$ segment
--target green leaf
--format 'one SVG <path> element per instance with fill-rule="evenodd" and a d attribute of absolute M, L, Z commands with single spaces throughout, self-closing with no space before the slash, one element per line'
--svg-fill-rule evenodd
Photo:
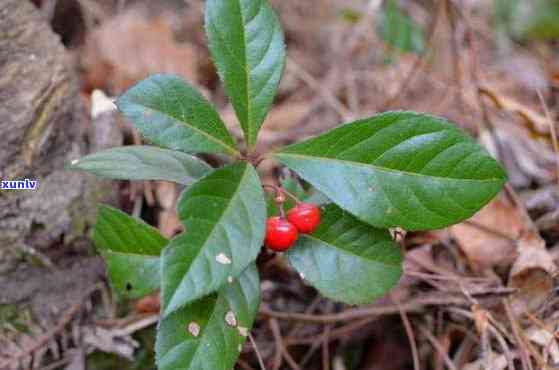
<path fill-rule="evenodd" d="M 138 83 L 118 99 L 117 104 L 120 111 L 133 122 L 135 126 L 146 139 L 157 145 L 190 153 L 204 152 L 209 153 L 220 153 L 238 156 L 239 154 L 234 141 L 225 126 L 219 115 L 209 102 L 189 84 L 178 76 L 158 74 L 150 77 Z"/>
<path fill-rule="evenodd" d="M 251 264 L 233 283 L 225 285 L 218 293 L 207 296 L 184 307 L 160 321 L 156 345 L 158 370 L 196 370 L 200 369 L 223 370 L 232 369 L 240 353 L 248 332 L 252 326 L 257 313 L 260 300 L 260 286 L 258 274 L 255 264 Z M 227 314 L 229 323 L 225 320 Z"/>
<path fill-rule="evenodd" d="M 88 172 L 104 178 L 113 179 L 140 180 L 164 180 L 187 185 L 209 173 L 213 169 L 200 159 L 184 153 L 150 146 L 142 146 L 138 145 L 113 148 L 89 155 L 72 164 L 71 168 Z"/>
<path fill-rule="evenodd" d="M 165 317 L 190 302 L 217 290 L 231 278 L 237 277 L 258 255 L 264 238 L 266 211 L 266 205 L 262 188 L 256 170 L 248 163 L 241 162 L 217 170 L 195 183 L 182 194 L 177 207 L 178 216 L 185 227 L 186 232 L 173 239 L 163 253 L 162 270 L 163 281 L 162 286 L 162 299 Z"/>
<path fill-rule="evenodd" d="M 107 263 L 109 275 L 113 288 L 120 294 L 133 298 L 138 298 L 146 295 L 160 287 L 160 261 L 159 256 L 163 248 L 169 242 L 157 230 L 140 220 L 132 217 L 121 211 L 105 205 L 99 205 L 97 222 L 94 229 L 93 238 L 96 246 L 105 258 Z"/>
<path fill-rule="evenodd" d="M 499 192 L 506 180 L 506 176 L 501 166 L 469 136 L 449 122 L 441 118 L 412 112 L 389 112 L 336 128 L 318 137 L 287 147 L 273 156 L 297 173 L 335 203 L 360 219 L 376 227 L 385 228 L 398 226 L 410 230 L 420 230 L 442 228 L 469 218 L 488 202 Z"/>
<path fill-rule="evenodd" d="M 279 21 L 267 0 L 207 0 L 205 14 L 206 32 L 208 36 L 210 50 L 227 93 L 230 98 L 242 128 L 249 147 L 253 147 L 256 142 L 257 135 L 276 94 L 285 63 L 285 48 L 282 29 Z"/>
<path fill-rule="evenodd" d="M 330 204 L 323 208 L 321 224 L 317 230 L 310 235 L 301 235 L 295 246 L 288 251 L 287 255 L 294 268 L 312 285 L 323 295 L 335 301 L 340 301 L 350 304 L 360 304 L 369 303 L 383 295 L 397 283 L 402 273 L 402 259 L 399 246 L 394 242 L 387 230 L 377 229 L 358 220 L 335 205 Z"/>
<path fill-rule="evenodd" d="M 390 46 L 402 52 L 409 52 L 422 53 L 425 48 L 425 38 L 423 28 L 410 17 L 401 10 L 395 0 L 389 0 L 386 3 L 381 14 L 378 30 L 381 38 Z"/>

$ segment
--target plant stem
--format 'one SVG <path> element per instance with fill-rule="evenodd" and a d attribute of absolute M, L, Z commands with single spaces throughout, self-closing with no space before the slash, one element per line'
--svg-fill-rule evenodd
<path fill-rule="evenodd" d="M 265 188 L 272 188 L 279 196 L 279 194 L 283 194 L 287 195 L 294 200 L 297 204 L 302 203 L 302 202 L 300 199 L 290 192 L 286 190 L 280 186 L 268 184 L 263 184 L 262 186 Z"/>

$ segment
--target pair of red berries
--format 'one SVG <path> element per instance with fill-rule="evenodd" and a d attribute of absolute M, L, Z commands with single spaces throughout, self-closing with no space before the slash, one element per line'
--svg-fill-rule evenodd
<path fill-rule="evenodd" d="M 312 204 L 298 203 L 295 207 L 288 211 L 287 219 L 280 216 L 270 217 L 267 221 L 265 244 L 267 247 L 275 251 L 282 252 L 290 248 L 298 238 L 298 233 L 312 233 L 318 226 L 320 222 L 320 212 L 319 208 Z"/>

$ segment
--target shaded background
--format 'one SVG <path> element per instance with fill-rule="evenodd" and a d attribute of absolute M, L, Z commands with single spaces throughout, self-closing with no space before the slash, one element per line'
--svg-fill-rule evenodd
<path fill-rule="evenodd" d="M 396 235 L 406 253 L 405 274 L 397 288 L 373 305 L 356 308 L 330 302 L 302 282 L 282 258 L 265 253 L 261 257 L 263 303 L 253 334 L 268 369 L 549 369 L 559 366 L 556 262 L 559 257 L 559 172 L 555 128 L 559 110 L 559 3 L 555 0 L 441 0 L 423 1 L 401 0 L 274 0 L 273 4 L 285 28 L 288 54 L 287 68 L 274 106 L 260 134 L 260 152 L 318 134 L 341 123 L 386 110 L 407 109 L 445 116 L 473 135 L 506 167 L 510 183 L 502 194 L 470 220 L 444 230 Z M 0 178 L 39 178 L 39 192 L 0 192 L 0 369 L 153 369 L 154 325 L 158 310 L 157 295 L 136 302 L 112 295 L 104 274 L 104 267 L 89 238 L 98 202 L 110 203 L 153 224 L 167 237 L 181 231 L 174 210 L 180 187 L 166 182 L 101 182 L 88 175 L 66 172 L 64 168 L 72 159 L 113 146 L 142 143 L 139 134 L 113 110 L 111 99 L 152 73 L 176 73 L 194 83 L 216 104 L 237 139 L 241 134 L 204 43 L 203 1 L 93 0 L 2 0 L 0 7 L 0 137 L 5 138 L 0 151 Z M 247 342 L 236 368 L 259 369 L 253 347 Z M 285 171 L 267 162 L 261 175 L 286 177 Z"/>

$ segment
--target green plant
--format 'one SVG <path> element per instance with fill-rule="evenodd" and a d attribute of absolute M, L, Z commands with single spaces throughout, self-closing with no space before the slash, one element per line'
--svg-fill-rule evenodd
<path fill-rule="evenodd" d="M 240 150 L 213 106 L 188 83 L 173 75 L 155 75 L 137 84 L 118 99 L 117 106 L 148 141 L 158 146 L 136 146 L 111 149 L 85 157 L 73 164 L 73 168 L 90 172 L 106 178 L 173 181 L 187 186 L 178 201 L 177 214 L 186 231 L 168 241 L 156 229 L 111 207 L 101 206 L 93 239 L 106 260 L 112 285 L 117 292 L 135 299 L 161 288 L 161 314 L 156 343 L 158 369 L 230 369 L 234 364 L 256 316 L 260 299 L 260 283 L 255 260 L 261 249 L 266 231 L 267 209 L 283 213 L 283 204 L 294 204 L 284 194 L 294 193 L 306 203 L 328 202 L 322 206 L 320 225 L 310 234 L 302 234 L 286 255 L 293 267 L 326 297 L 351 304 L 368 303 L 381 296 L 397 283 L 402 273 L 401 251 L 390 235 L 388 228 L 399 227 L 409 230 L 442 228 L 469 218 L 498 193 L 506 180 L 504 171 L 474 140 L 445 119 L 412 112 L 389 112 L 343 125 L 317 137 L 265 154 L 291 169 L 317 191 L 310 199 L 292 178 L 279 187 L 272 184 L 276 196 L 268 203 L 256 168 L 262 158 L 253 154 L 258 132 L 273 101 L 284 66 L 285 50 L 280 23 L 266 0 L 207 0 L 205 14 L 206 29 L 211 53 L 244 133 L 247 150 Z M 214 169 L 192 154 L 207 153 L 228 155 L 234 162 Z"/>

